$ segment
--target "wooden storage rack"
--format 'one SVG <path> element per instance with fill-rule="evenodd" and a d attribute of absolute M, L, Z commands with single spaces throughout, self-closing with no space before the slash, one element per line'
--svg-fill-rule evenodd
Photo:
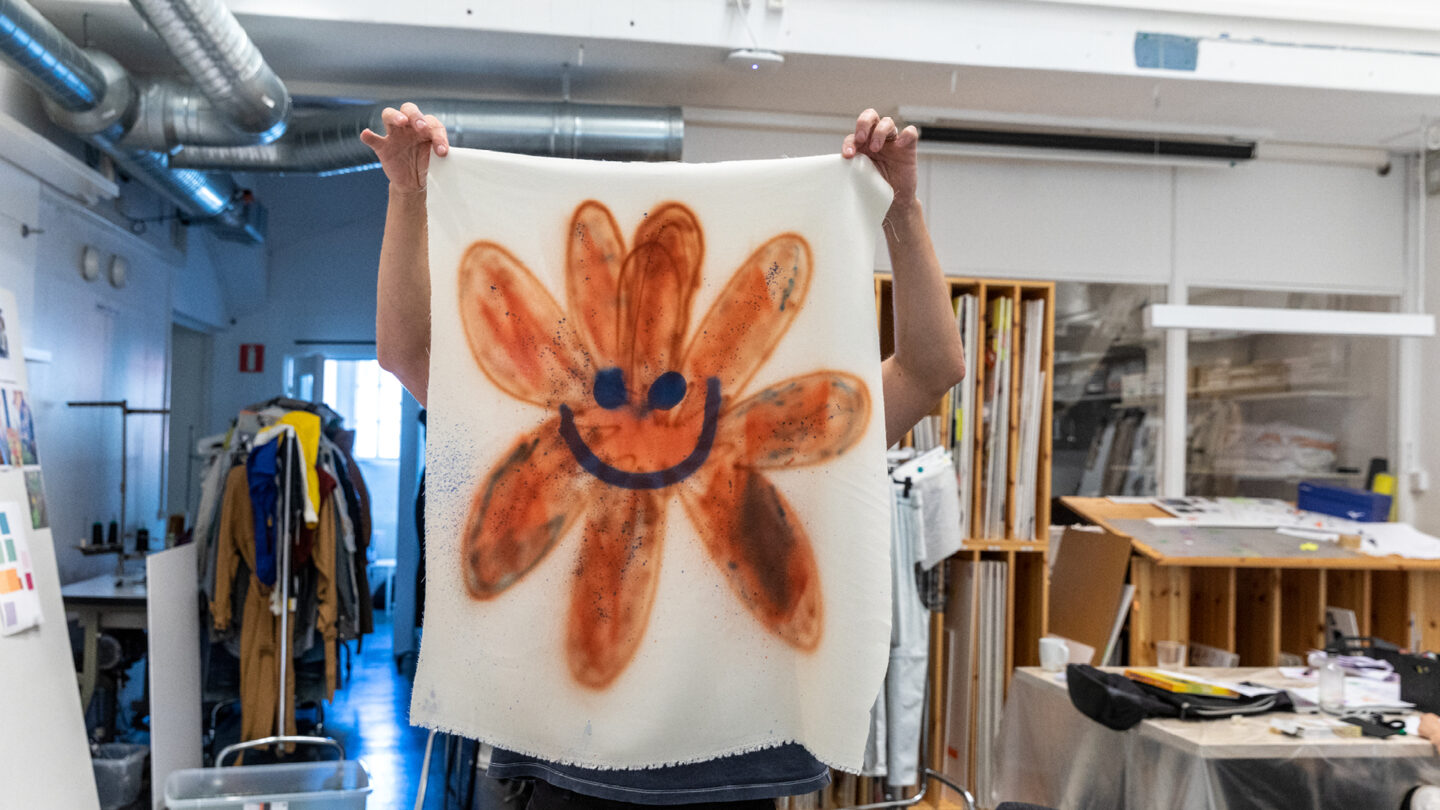
<path fill-rule="evenodd" d="M 1296 541 L 1295 555 L 1282 557 L 1166 555 L 1145 544 L 1144 539 L 1118 530 L 1112 521 L 1166 516 L 1159 508 L 1149 504 L 1115 504 L 1104 498 L 1065 498 L 1064 503 L 1088 521 L 1132 540 L 1131 581 L 1136 590 L 1131 608 L 1129 662 L 1136 665 L 1155 665 L 1155 641 L 1165 640 L 1200 643 L 1239 653 L 1241 666 L 1277 666 L 1281 650 L 1304 656 L 1309 649 L 1323 647 L 1326 605 L 1354 610 L 1361 635 L 1373 635 L 1405 647 L 1440 650 L 1440 561 L 1356 555 L 1343 557 L 1306 557 Z"/>
<path fill-rule="evenodd" d="M 971 526 L 965 527 L 966 543 L 951 561 L 1001 560 L 1007 562 L 1006 672 L 1008 676 L 1016 666 L 1038 665 L 1038 643 L 1048 625 L 1048 541 L 1050 518 L 1053 380 L 1054 284 L 1050 282 L 960 278 L 947 278 L 952 300 L 961 294 L 974 294 L 979 300 L 980 337 L 983 341 L 992 302 L 1005 297 L 1014 301 L 1011 344 L 1016 355 L 1008 382 L 1011 393 L 1005 536 L 997 538 L 978 537 L 982 499 L 983 435 L 980 426 L 986 370 L 983 342 L 974 367 L 967 370 L 967 381 L 976 385 L 976 407 L 966 417 L 965 440 L 974 442 L 975 453 L 972 480 L 960 497 L 970 499 Z M 1034 538 L 1015 538 L 1015 499 L 1012 495 L 1018 484 L 1020 362 L 1022 300 L 1042 299 L 1046 302 L 1040 365 L 1046 376 L 1042 397 L 1036 496 L 1036 530 Z M 930 682 L 929 766 L 940 772 L 944 770 L 946 699 L 950 689 L 963 687 L 949 684 L 943 614 L 931 614 Z M 891 273 L 876 273 L 875 288 L 883 357 L 893 353 L 894 317 Z M 953 407 L 947 396 L 934 413 L 953 419 Z M 947 804 L 939 790 L 929 793 L 935 805 Z M 965 638 L 964 643 L 975 643 L 975 639 Z"/>

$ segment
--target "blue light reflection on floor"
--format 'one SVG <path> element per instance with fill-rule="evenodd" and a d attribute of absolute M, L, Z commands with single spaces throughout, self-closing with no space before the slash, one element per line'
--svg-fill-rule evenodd
<path fill-rule="evenodd" d="M 339 740 L 345 746 L 347 758 L 363 760 L 368 768 L 373 789 L 367 807 L 371 810 L 388 810 L 413 807 L 428 731 L 408 725 L 411 680 L 397 672 L 392 650 L 392 632 L 388 615 L 376 612 L 374 633 L 365 636 L 362 653 L 354 657 L 349 681 L 345 681 L 342 667 L 342 686 L 326 709 L 326 734 Z M 437 741 L 425 807 L 438 808 L 443 805 L 440 746 Z"/>

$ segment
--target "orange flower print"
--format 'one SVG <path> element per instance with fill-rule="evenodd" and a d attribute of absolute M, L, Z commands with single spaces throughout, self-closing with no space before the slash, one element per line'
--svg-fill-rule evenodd
<path fill-rule="evenodd" d="M 689 327 L 693 300 L 700 285 L 704 244 L 700 223 L 686 206 L 669 202 L 646 214 L 627 251 L 614 218 L 603 204 L 588 200 L 576 209 L 567 235 L 565 281 L 568 310 L 562 309 L 529 270 L 501 245 L 483 241 L 468 247 L 459 269 L 459 300 L 466 339 L 481 370 L 500 390 L 547 411 L 549 418 L 505 450 L 473 498 L 463 530 L 461 564 L 468 593 L 477 600 L 493 599 L 526 574 L 579 522 L 581 539 L 567 614 L 566 656 L 572 677 L 587 688 L 604 689 L 627 667 L 644 635 L 658 582 L 668 503 L 676 496 L 735 597 L 769 630 L 798 650 L 814 650 L 822 636 L 823 612 L 814 552 L 800 517 L 764 473 L 769 469 L 819 464 L 850 449 L 870 424 L 870 396 L 862 380 L 850 374 L 821 370 L 782 381 L 744 398 L 739 396 L 803 307 L 812 275 L 811 248 L 799 234 L 781 233 L 758 248 L 738 269 L 693 332 Z"/>

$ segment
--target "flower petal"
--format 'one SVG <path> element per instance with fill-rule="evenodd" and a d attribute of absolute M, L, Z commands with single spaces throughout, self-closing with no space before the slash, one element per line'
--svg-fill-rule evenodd
<path fill-rule="evenodd" d="M 535 566 L 586 509 L 593 495 L 593 479 L 583 472 L 560 437 L 557 417 L 520 439 L 505 452 L 474 495 L 461 539 L 461 563 L 467 590 L 474 599 L 489 599 L 499 594 Z"/>
<path fill-rule="evenodd" d="M 737 463 L 761 469 L 821 463 L 846 451 L 863 435 L 870 422 L 871 406 L 868 390 L 864 382 L 854 375 L 832 371 L 821 371 L 788 379 L 766 388 L 734 406 L 721 416 L 717 443 L 732 447 Z"/>
<path fill-rule="evenodd" d="M 459 272 L 459 291 L 462 322 L 471 351 L 484 373 L 500 388 L 522 400 L 552 408 L 563 401 L 580 402 L 589 394 L 593 372 L 590 360 L 563 313 L 544 286 L 512 255 L 501 246 L 488 242 L 476 242 L 463 255 Z"/>
<path fill-rule="evenodd" d="M 742 603 L 763 625 L 793 646 L 809 652 L 818 645 L 822 630 L 822 608 L 818 570 L 810 540 L 792 508 L 762 473 L 747 468 L 711 465 L 681 485 L 681 500 L 711 556 Z"/>
<path fill-rule="evenodd" d="M 678 368 L 688 327 L 693 298 L 700 282 L 700 267 L 703 256 L 703 240 L 699 223 L 689 209 L 677 203 L 667 203 L 649 214 L 636 233 L 634 243 L 621 271 L 619 302 L 621 317 L 619 336 L 621 362 L 628 370 L 632 396 L 644 397 L 649 385 L 663 373 Z"/>
<path fill-rule="evenodd" d="M 566 256 L 566 292 L 570 310 L 580 335 L 590 350 L 606 364 L 615 365 L 619 359 L 617 351 L 618 331 L 618 278 L 625 255 L 624 244 L 617 224 L 608 208 L 595 200 L 588 200 L 576 208 L 571 224 Z"/>
<path fill-rule="evenodd" d="M 727 395 L 736 396 L 779 341 L 804 303 L 812 273 L 812 257 L 808 242 L 798 234 L 786 233 L 772 239 L 757 250 L 738 268 L 701 322 L 686 355 L 684 374 L 689 381 L 718 376 Z"/>
<path fill-rule="evenodd" d="M 650 491 L 603 488 L 588 512 L 572 591 L 567 630 L 567 657 L 573 678 L 585 686 L 598 689 L 608 686 L 626 668 L 644 637 L 659 576 L 664 530 L 665 501 Z"/>

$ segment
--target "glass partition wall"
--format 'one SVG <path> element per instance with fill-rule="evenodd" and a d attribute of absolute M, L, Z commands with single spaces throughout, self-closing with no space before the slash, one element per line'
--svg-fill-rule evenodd
<path fill-rule="evenodd" d="M 1158 286 L 1062 282 L 1056 287 L 1053 465 L 1052 490 L 1055 496 L 1156 495 L 1162 432 L 1164 332 L 1144 329 L 1143 315 L 1146 305 L 1164 302 L 1165 288 Z"/>
<path fill-rule="evenodd" d="M 1192 330 L 1188 334 L 1188 378 L 1186 462 L 1186 493 L 1196 495 L 1274 497 L 1293 500 L 1300 480 L 1322 480 L 1364 488 L 1372 459 L 1388 462 L 1389 448 L 1394 447 L 1393 392 L 1397 344 L 1393 338 Z M 1191 304 L 1364 312 L 1394 312 L 1397 299 L 1385 297 L 1205 288 L 1191 288 L 1189 298 Z"/>
<path fill-rule="evenodd" d="M 1185 447 L 1185 493 L 1195 495 L 1294 498 L 1300 480 L 1322 480 L 1364 488 L 1373 459 L 1393 467 L 1389 449 L 1395 446 L 1394 401 L 1397 343 L 1393 338 L 1289 334 L 1189 329 Z M 1053 475 L 1054 496 L 1140 496 L 1157 494 L 1164 445 L 1164 331 L 1144 328 L 1145 306 L 1166 301 L 1164 286 L 1062 282 L 1056 286 Z M 1363 312 L 1396 312 L 1398 299 L 1386 297 L 1196 287 L 1187 291 L 1190 304 Z"/>

